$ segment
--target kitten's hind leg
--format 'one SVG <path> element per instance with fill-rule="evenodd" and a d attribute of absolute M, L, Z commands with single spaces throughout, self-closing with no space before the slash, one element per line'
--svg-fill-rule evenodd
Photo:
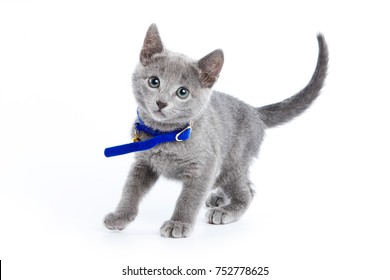
<path fill-rule="evenodd" d="M 228 199 L 230 200 L 228 204 L 222 206 L 216 205 L 217 207 L 212 208 L 207 211 L 206 216 L 210 224 L 225 224 L 237 221 L 245 212 L 248 208 L 253 198 L 253 191 L 248 180 L 244 180 L 240 181 L 236 181 L 235 183 L 227 185 L 222 188 Z"/>
<path fill-rule="evenodd" d="M 206 206 L 209 207 L 214 207 L 223 206 L 229 203 L 229 200 L 227 196 L 221 188 L 218 188 L 217 190 L 210 193 L 206 201 Z"/>

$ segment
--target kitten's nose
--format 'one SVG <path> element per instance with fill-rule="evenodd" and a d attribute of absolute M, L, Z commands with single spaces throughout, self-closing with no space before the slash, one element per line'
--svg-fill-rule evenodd
<path fill-rule="evenodd" d="M 156 101 L 156 103 L 158 107 L 160 110 L 166 107 L 167 105 L 168 104 L 160 101 Z"/>

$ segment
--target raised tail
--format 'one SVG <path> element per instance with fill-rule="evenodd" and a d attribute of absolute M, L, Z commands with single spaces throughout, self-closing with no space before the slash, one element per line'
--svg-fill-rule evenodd
<path fill-rule="evenodd" d="M 319 49 L 317 64 L 314 73 L 309 83 L 299 92 L 291 97 L 280 102 L 264 106 L 264 107 L 257 108 L 261 115 L 263 121 L 267 127 L 273 127 L 287 122 L 299 115 L 308 108 L 317 97 L 318 96 L 326 78 L 328 65 L 328 49 L 323 34 L 317 34 Z"/>

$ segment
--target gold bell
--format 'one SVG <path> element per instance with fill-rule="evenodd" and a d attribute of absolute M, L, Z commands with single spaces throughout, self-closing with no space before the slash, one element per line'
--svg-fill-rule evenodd
<path fill-rule="evenodd" d="M 140 142 L 141 141 L 140 136 L 137 130 L 134 130 L 135 136 L 134 134 L 133 142 Z"/>
<path fill-rule="evenodd" d="M 141 140 L 137 134 L 132 140 L 134 141 L 132 142 L 140 142 Z"/>

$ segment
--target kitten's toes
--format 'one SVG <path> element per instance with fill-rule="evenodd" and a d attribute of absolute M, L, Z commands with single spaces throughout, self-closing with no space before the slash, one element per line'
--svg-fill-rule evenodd
<path fill-rule="evenodd" d="M 192 231 L 192 225 L 188 223 L 186 223 L 175 221 L 169 220 L 165 222 L 164 223 L 161 228 L 160 231 L 161 236 L 168 238 L 180 238 L 189 237 Z"/>
<path fill-rule="evenodd" d="M 222 195 L 219 193 L 218 192 L 216 193 L 212 192 L 208 197 L 206 201 L 206 206 L 209 207 L 217 207 L 222 206 L 227 204 L 227 200 L 226 196 Z"/>
<path fill-rule="evenodd" d="M 113 213 L 109 213 L 109 214 L 105 216 L 104 221 L 105 226 L 110 230 L 123 230 L 132 220 L 127 217 L 118 215 L 119 214 Z"/>
<path fill-rule="evenodd" d="M 238 219 L 231 213 L 221 208 L 212 208 L 206 212 L 206 217 L 208 221 L 208 223 L 213 224 L 217 224 L 217 225 L 230 223 L 235 221 Z"/>

